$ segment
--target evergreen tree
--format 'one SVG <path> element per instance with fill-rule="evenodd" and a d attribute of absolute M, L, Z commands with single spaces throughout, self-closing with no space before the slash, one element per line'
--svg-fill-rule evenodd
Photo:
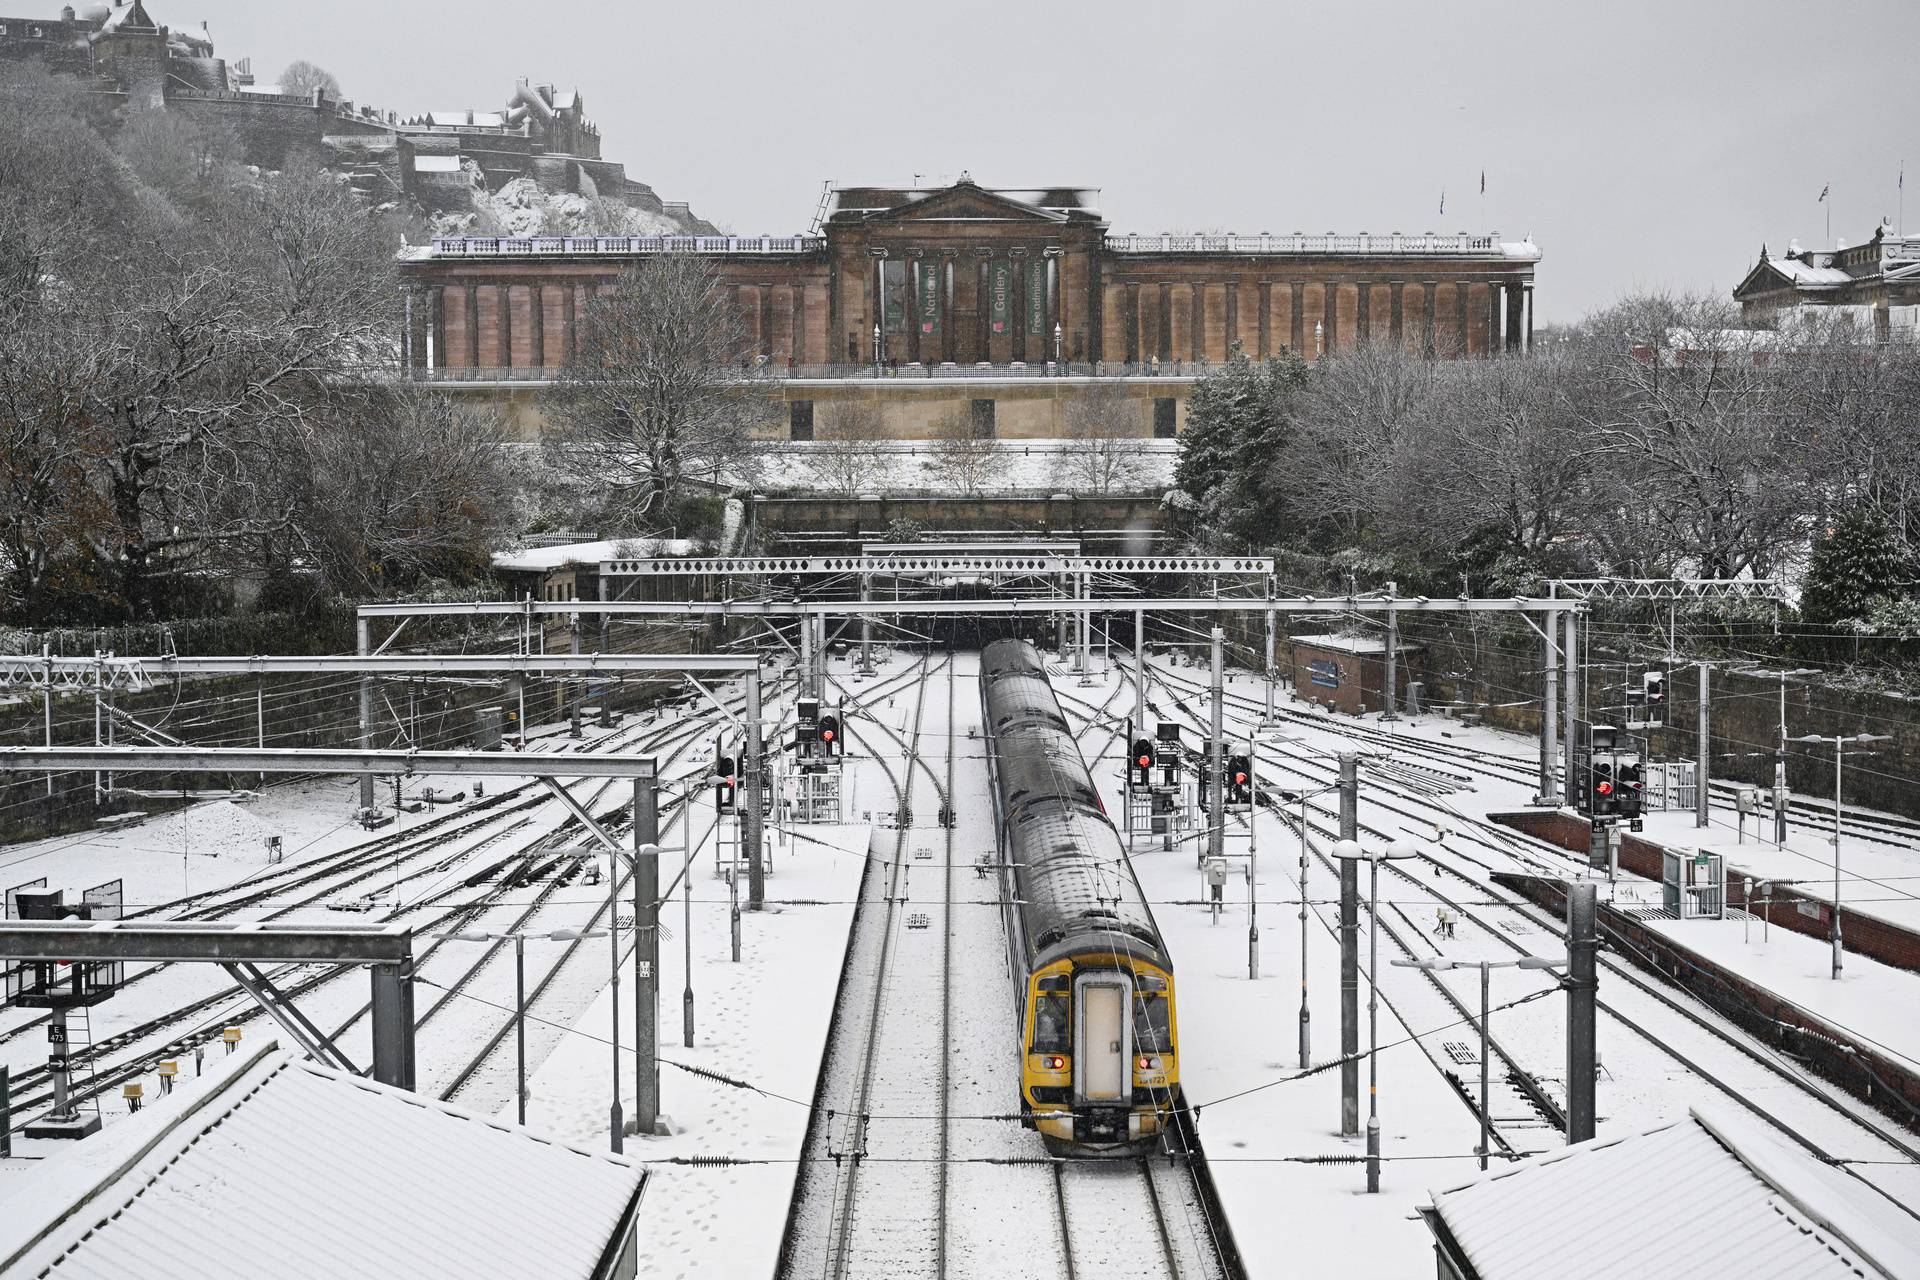
<path fill-rule="evenodd" d="M 1841 625 L 1866 617 L 1877 602 L 1901 595 L 1911 575 L 1911 563 L 1891 524 L 1870 508 L 1854 507 L 1841 514 L 1815 543 L 1801 597 L 1800 611 L 1805 621 L 1826 625 Z"/>
<path fill-rule="evenodd" d="M 1193 385 L 1175 473 L 1176 486 L 1223 526 L 1243 537 L 1271 522 L 1260 495 L 1265 492 L 1264 475 L 1289 436 L 1291 398 L 1308 380 L 1308 365 L 1292 354 L 1256 362 L 1237 347 L 1225 365 L 1198 378 Z"/>

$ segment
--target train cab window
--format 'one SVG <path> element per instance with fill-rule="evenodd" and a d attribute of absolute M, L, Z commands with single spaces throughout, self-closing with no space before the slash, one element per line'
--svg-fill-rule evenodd
<path fill-rule="evenodd" d="M 1169 1001 L 1162 996 L 1136 994 L 1134 998 L 1134 1043 L 1136 1051 L 1142 1053 L 1167 1053 L 1173 1050 Z"/>
<path fill-rule="evenodd" d="M 1030 1054 L 1067 1054 L 1073 1050 L 1073 1000 L 1065 989 L 1069 979 L 1041 979 L 1041 991 L 1033 1000 L 1033 1047 Z M 1059 990 L 1045 990 L 1049 986 L 1058 986 Z"/>

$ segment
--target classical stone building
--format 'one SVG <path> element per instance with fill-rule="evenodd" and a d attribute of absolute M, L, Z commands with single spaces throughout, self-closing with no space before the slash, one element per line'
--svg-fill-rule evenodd
<path fill-rule="evenodd" d="M 1847 314 L 1880 341 L 1899 340 L 1914 341 L 1920 324 L 1920 236 L 1898 236 L 1884 223 L 1862 244 L 1849 247 L 1843 242 L 1831 250 L 1806 250 L 1792 241 L 1785 256 L 1772 256 L 1764 246 L 1758 261 L 1733 292 L 1747 320 L 1780 320 L 1797 313 Z"/>
<path fill-rule="evenodd" d="M 1061 435 L 1060 405 L 1090 381 L 1116 377 L 1139 402 L 1141 434 L 1173 435 L 1192 376 L 1238 348 L 1257 358 L 1292 350 L 1312 359 L 1375 341 L 1441 357 L 1520 353 L 1529 345 L 1537 248 L 1490 234 L 1113 235 L 1090 189 L 989 190 L 964 177 L 952 186 L 929 189 L 848 187 L 832 192 L 814 235 L 759 237 L 441 239 L 403 253 L 399 269 L 408 297 L 407 363 L 417 375 L 500 396 L 550 378 L 571 356 L 575 328 L 591 296 L 649 253 L 690 252 L 707 258 L 742 314 L 756 365 L 791 408 L 786 420 L 797 438 L 811 433 L 817 402 L 879 397 L 894 435 L 922 435 L 941 415 L 961 411 L 995 435 Z"/>

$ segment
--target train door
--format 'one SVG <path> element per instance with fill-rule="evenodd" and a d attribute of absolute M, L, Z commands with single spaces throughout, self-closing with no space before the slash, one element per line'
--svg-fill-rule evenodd
<path fill-rule="evenodd" d="M 1077 1101 L 1096 1103 L 1130 1102 L 1130 1017 L 1131 985 L 1125 973 L 1109 971 L 1077 977 L 1075 985 L 1075 1025 L 1074 1079 Z"/>

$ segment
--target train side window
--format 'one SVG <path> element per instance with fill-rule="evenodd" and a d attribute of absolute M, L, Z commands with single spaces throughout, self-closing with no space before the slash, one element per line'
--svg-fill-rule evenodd
<path fill-rule="evenodd" d="M 1134 1001 L 1134 1039 L 1136 1051 L 1142 1053 L 1166 1053 L 1172 1051 L 1170 1004 L 1164 997 L 1136 995 Z"/>
<path fill-rule="evenodd" d="M 1034 1030 L 1031 1052 L 1042 1053 L 1065 1053 L 1070 1051 L 1070 997 L 1066 995 L 1042 994 L 1035 999 Z"/>

